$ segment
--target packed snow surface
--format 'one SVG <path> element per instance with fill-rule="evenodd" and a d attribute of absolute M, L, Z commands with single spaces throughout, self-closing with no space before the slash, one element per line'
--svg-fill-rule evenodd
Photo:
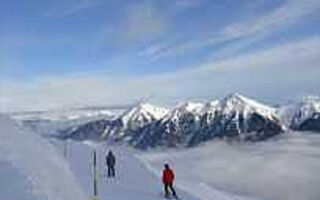
<path fill-rule="evenodd" d="M 128 200 L 132 199 L 143 200 L 155 200 L 164 199 L 163 194 L 163 187 L 161 182 L 160 173 L 152 174 L 136 156 L 135 156 L 138 152 L 130 148 L 118 146 L 111 146 L 104 143 L 81 143 L 68 141 L 67 144 L 67 159 L 70 163 L 71 169 L 75 172 L 77 179 L 84 191 L 92 196 L 93 191 L 92 168 L 93 149 L 96 149 L 98 162 L 97 161 L 98 179 L 98 195 L 101 200 L 107 199 L 118 200 Z M 107 178 L 107 170 L 105 158 L 109 150 L 112 150 L 116 158 L 116 174 L 115 178 Z M 182 190 L 177 189 L 178 194 L 185 200 L 200 200 L 200 199 L 192 196 Z"/>

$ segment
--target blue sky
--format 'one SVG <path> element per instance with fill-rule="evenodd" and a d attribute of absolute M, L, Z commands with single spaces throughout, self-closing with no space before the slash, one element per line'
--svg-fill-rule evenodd
<path fill-rule="evenodd" d="M 119 0 L 115 1 L 103 0 L 31 0 L 27 1 L 5 0 L 0 8 L 0 65 L 1 91 L 0 110 L 27 110 L 89 105 L 100 105 L 133 102 L 145 97 L 153 102 L 165 105 L 187 100 L 210 100 L 230 93 L 237 92 L 272 104 L 293 100 L 305 95 L 319 95 L 320 75 L 320 0 L 239 0 L 235 1 L 221 0 Z"/>

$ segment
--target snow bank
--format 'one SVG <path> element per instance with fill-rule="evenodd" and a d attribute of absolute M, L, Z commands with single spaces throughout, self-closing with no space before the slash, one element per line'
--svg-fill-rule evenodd
<path fill-rule="evenodd" d="M 1 138 L 0 143 L 0 185 L 0 199 L 35 199 L 58 200 L 68 200 L 72 199 L 83 200 L 86 198 L 78 186 L 73 175 L 64 159 L 60 155 L 52 145 L 39 136 L 25 130 L 21 125 L 4 115 L 0 115 L 0 134 Z M 10 180 L 5 178 L 10 176 Z"/>
<path fill-rule="evenodd" d="M 225 195 L 235 194 L 243 196 L 249 196 L 256 199 L 275 200 L 319 200 L 320 194 L 320 176 L 319 172 L 320 166 L 320 135 L 311 134 L 292 133 L 279 136 L 275 140 L 253 144 L 237 144 L 231 145 L 221 141 L 207 143 L 206 145 L 196 148 L 187 150 L 145 153 L 139 157 L 159 172 L 162 170 L 163 163 L 169 162 L 176 171 L 177 179 L 177 184 L 181 186 L 190 192 L 205 200 L 216 199 L 227 199 Z M 241 199 L 241 198 L 229 196 L 229 199 Z"/>

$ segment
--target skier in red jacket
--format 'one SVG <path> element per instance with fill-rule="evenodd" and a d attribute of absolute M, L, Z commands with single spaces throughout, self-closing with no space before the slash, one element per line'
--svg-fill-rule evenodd
<path fill-rule="evenodd" d="M 173 197 L 177 198 L 177 197 L 176 193 L 173 187 L 173 182 L 175 177 L 174 174 L 173 170 L 171 169 L 170 168 L 168 164 L 164 164 L 164 168 L 165 168 L 163 171 L 162 179 L 164 186 L 165 193 L 165 197 L 169 197 L 170 196 L 169 193 L 169 189 L 171 190 Z"/>

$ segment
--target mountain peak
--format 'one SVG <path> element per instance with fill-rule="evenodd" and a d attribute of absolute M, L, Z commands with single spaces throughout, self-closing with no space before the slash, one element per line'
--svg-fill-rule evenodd
<path fill-rule="evenodd" d="M 267 108 L 269 107 L 256 101 L 252 99 L 251 99 L 239 94 L 240 93 L 235 93 L 227 96 L 220 102 L 222 102 L 226 104 L 232 104 L 243 105 L 245 104 L 249 106 L 258 107 L 263 107 Z"/>
<path fill-rule="evenodd" d="M 204 105 L 200 103 L 188 102 L 180 104 L 173 109 L 169 114 L 165 116 L 163 120 L 165 121 L 169 119 L 172 120 L 174 120 L 180 118 L 180 116 L 185 115 L 183 114 L 191 113 L 196 115 L 200 114 L 201 110 L 203 109 Z"/>
<path fill-rule="evenodd" d="M 149 121 L 153 120 L 154 119 L 159 119 L 166 115 L 168 111 L 167 109 L 155 106 L 149 103 L 144 102 L 139 104 L 138 104 L 130 109 L 121 116 L 123 117 L 121 117 L 124 123 L 129 123 L 127 122 L 139 120 L 146 119 Z"/>
<path fill-rule="evenodd" d="M 155 108 L 156 106 L 153 105 L 148 102 L 143 102 L 138 104 L 134 107 L 136 108 L 146 110 L 150 110 Z"/>
<path fill-rule="evenodd" d="M 232 93 L 234 94 L 230 94 L 226 96 L 223 100 L 225 102 L 230 102 L 237 103 L 235 102 L 242 103 L 246 103 L 248 101 L 253 101 L 248 98 L 243 96 L 238 93 Z"/>
<path fill-rule="evenodd" d="M 267 116 L 271 117 L 275 111 L 275 109 L 271 107 L 265 105 L 241 95 L 239 93 L 235 93 L 227 96 L 221 100 L 219 104 L 220 104 L 221 108 L 225 110 L 225 112 L 229 112 L 232 110 L 242 111 L 247 113 L 256 112 L 257 112 L 265 116 Z"/>
<path fill-rule="evenodd" d="M 180 104 L 177 108 L 180 110 L 184 110 L 190 112 L 195 112 L 199 111 L 203 108 L 203 104 L 199 103 L 191 102 L 185 102 L 187 103 Z"/>

